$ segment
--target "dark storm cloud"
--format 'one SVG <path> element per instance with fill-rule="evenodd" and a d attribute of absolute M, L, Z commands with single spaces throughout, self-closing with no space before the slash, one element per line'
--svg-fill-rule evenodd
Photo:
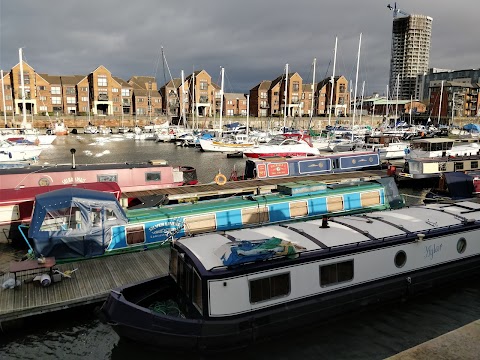
<path fill-rule="evenodd" d="M 319 0 L 275 1 L 245 0 L 241 1 L 193 0 L 162 1 L 154 0 L 121 1 L 103 0 L 63 1 L 59 0 L 0 0 L 0 68 L 8 72 L 18 61 L 18 47 L 24 47 L 24 59 L 39 72 L 53 75 L 70 74 L 87 74 L 100 65 L 106 66 L 114 75 L 127 80 L 134 75 L 156 76 L 160 86 L 171 77 L 162 59 L 162 47 L 172 77 L 179 77 L 183 69 L 186 76 L 194 70 L 206 69 L 216 83 L 220 81 L 220 66 L 225 67 L 225 91 L 245 92 L 263 80 L 270 80 L 282 74 L 288 62 L 290 71 L 299 72 L 305 82 L 312 82 L 312 59 L 317 58 L 316 81 L 332 74 L 335 35 L 338 37 L 336 75 L 341 74 L 355 82 L 355 76 L 359 37 L 362 33 L 358 92 L 364 80 L 366 93 L 385 92 L 388 79 L 391 40 L 392 12 L 386 8 L 389 1 L 369 0 L 348 0 L 326 1 Z M 405 12 L 432 16 L 433 28 L 430 67 L 454 69 L 476 68 L 479 64 L 476 25 L 480 4 L 479 0 L 460 0 L 461 6 L 446 0 L 428 1 L 405 0 L 396 4 Z"/>

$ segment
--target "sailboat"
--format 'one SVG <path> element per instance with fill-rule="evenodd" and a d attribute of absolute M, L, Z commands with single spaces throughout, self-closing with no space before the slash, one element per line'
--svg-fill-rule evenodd
<path fill-rule="evenodd" d="M 236 152 L 243 152 L 248 149 L 252 148 L 255 144 L 255 142 L 249 140 L 249 137 L 245 134 L 232 134 L 226 137 L 222 137 L 223 127 L 222 117 L 223 111 L 224 80 L 224 69 L 222 66 L 221 71 L 221 86 L 220 95 L 221 99 L 220 110 L 219 117 L 220 115 L 219 135 L 217 138 L 207 139 L 201 138 L 199 139 L 200 145 L 202 151 L 225 152 L 229 153 Z"/>

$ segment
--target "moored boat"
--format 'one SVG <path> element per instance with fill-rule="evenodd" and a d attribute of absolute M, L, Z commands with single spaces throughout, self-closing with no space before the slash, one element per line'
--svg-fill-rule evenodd
<path fill-rule="evenodd" d="M 285 158 L 287 157 L 267 157 L 255 159 L 249 159 L 246 161 L 244 179 L 263 179 L 294 176 L 312 175 L 334 173 L 360 170 L 377 169 L 382 166 L 378 152 L 365 151 L 363 152 L 347 152 L 314 156 Z"/>
<path fill-rule="evenodd" d="M 177 240 L 171 247 L 169 274 L 122 287 L 112 290 L 101 310 L 102 317 L 121 337 L 167 350 L 188 351 L 223 351 L 243 347 L 278 336 L 274 344 L 285 340 L 285 335 L 327 319 L 374 304 L 398 301 L 428 292 L 433 288 L 445 288 L 457 280 L 478 275 L 480 271 L 480 210 L 478 204 L 466 201 L 456 204 L 432 204 L 354 216 L 336 217 L 332 221 L 312 220 L 211 234 Z"/>
<path fill-rule="evenodd" d="M 3 162 L 37 160 L 41 153 L 43 148 L 37 145 L 33 144 L 28 144 L 16 143 L 6 140 L 0 140 L 0 163 Z M 2 187 L 3 187 L 3 183 L 0 183 Z"/>
<path fill-rule="evenodd" d="M 406 152 L 405 159 L 424 158 L 430 157 L 463 156 L 471 156 L 480 154 L 480 148 L 478 143 L 465 143 L 452 140 L 454 139 L 442 138 L 423 138 L 412 140 L 410 148 Z"/>
<path fill-rule="evenodd" d="M 309 136 L 302 134 L 285 134 L 275 137 L 267 143 L 247 148 L 243 150 L 244 155 L 249 158 L 255 158 L 273 156 L 281 156 L 285 157 L 290 156 L 309 156 L 320 155 L 320 151 L 315 147 L 313 147 Z"/>
<path fill-rule="evenodd" d="M 30 187 L 69 184 L 88 183 L 108 181 L 117 182 L 122 192 L 147 190 L 184 185 L 193 185 L 198 183 L 195 168 L 186 166 L 171 166 L 164 160 L 152 160 L 148 162 L 136 163 L 108 163 L 86 164 L 75 164 L 74 160 L 71 164 L 65 164 L 31 165 L 19 168 L 0 169 L 0 189 L 14 189 L 20 187 Z"/>
<path fill-rule="evenodd" d="M 70 184 L 62 185 L 27 187 L 21 187 L 14 189 L 1 189 L 2 195 L 0 199 L 0 243 L 6 243 L 11 242 L 14 244 L 22 243 L 21 235 L 17 226 L 21 225 L 29 226 L 35 201 L 37 195 L 52 191 L 70 187 L 107 192 L 114 194 L 116 199 L 119 201 L 121 192 L 117 183 L 111 182 L 97 182 L 93 183 Z"/>
<path fill-rule="evenodd" d="M 278 193 L 200 201 L 196 203 L 181 204 L 151 208 L 141 208 L 133 210 L 124 210 L 114 197 L 107 198 L 105 194 L 79 189 L 65 189 L 37 196 L 31 224 L 28 230 L 28 237 L 36 253 L 61 259 L 82 258 L 112 254 L 118 252 L 142 250 L 149 247 L 156 247 L 176 238 L 207 232 L 223 231 L 232 229 L 255 226 L 261 224 L 285 222 L 289 220 L 369 211 L 403 206 L 403 198 L 398 194 L 393 178 L 387 177 L 369 182 L 355 182 L 351 184 L 326 184 L 313 181 L 304 181 L 296 183 L 286 183 L 278 186 Z"/>
<path fill-rule="evenodd" d="M 462 199 L 468 199 L 476 197 L 480 192 L 480 176 L 479 171 L 467 172 L 448 172 L 442 173 L 437 182 L 425 196 L 424 203 L 433 202 L 437 202 L 454 201 Z"/>
<path fill-rule="evenodd" d="M 396 172 L 397 181 L 428 180 L 435 180 L 439 178 L 442 173 L 449 172 L 480 170 L 479 161 L 480 163 L 480 155 L 476 155 L 472 156 L 453 156 L 433 158 L 418 158 L 406 159 L 402 169 Z"/>

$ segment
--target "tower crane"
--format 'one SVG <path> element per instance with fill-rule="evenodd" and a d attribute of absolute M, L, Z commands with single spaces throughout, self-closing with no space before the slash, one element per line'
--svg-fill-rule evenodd
<path fill-rule="evenodd" d="M 395 18 L 399 15 L 397 14 L 399 13 L 405 16 L 409 16 L 411 15 L 397 8 L 396 2 L 395 1 L 393 8 L 390 3 L 389 5 L 388 3 L 387 7 L 389 10 L 393 10 L 393 18 Z"/>

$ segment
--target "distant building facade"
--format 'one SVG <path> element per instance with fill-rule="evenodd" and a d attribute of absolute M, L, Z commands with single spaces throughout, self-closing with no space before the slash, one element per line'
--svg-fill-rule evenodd
<path fill-rule="evenodd" d="M 394 16 L 392 30 L 392 36 L 389 83 L 389 93 L 397 96 L 398 89 L 398 99 L 409 99 L 415 95 L 417 75 L 425 73 L 428 69 L 431 44 L 432 25 L 433 19 L 428 16 L 420 15 Z"/>

